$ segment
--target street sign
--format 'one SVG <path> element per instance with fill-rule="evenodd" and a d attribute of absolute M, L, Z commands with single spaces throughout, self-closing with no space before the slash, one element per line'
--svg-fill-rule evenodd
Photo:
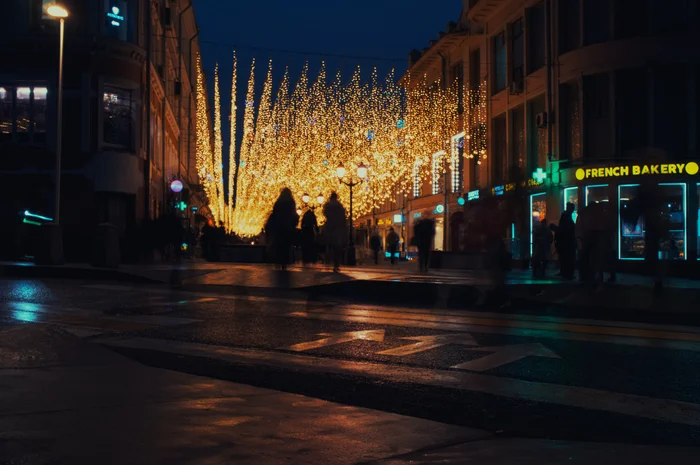
<path fill-rule="evenodd" d="M 368 330 L 364 331 L 360 331 L 339 333 L 321 333 L 317 335 L 324 337 L 322 339 L 293 345 L 286 348 L 288 350 L 300 352 L 340 344 L 357 340 L 366 340 L 378 342 L 383 342 L 385 331 L 383 330 Z"/>
<path fill-rule="evenodd" d="M 451 367 L 455 369 L 462 369 L 474 371 L 484 371 L 504 365 L 521 359 L 530 356 L 553 358 L 560 359 L 560 357 L 542 344 L 538 343 L 530 343 L 505 346 L 487 347 L 482 347 L 471 349 L 472 350 L 493 353 L 484 357 L 462 363 Z"/>
<path fill-rule="evenodd" d="M 452 334 L 428 336 L 415 336 L 403 337 L 400 339 L 418 341 L 417 343 L 401 346 L 376 353 L 379 355 L 398 356 L 407 356 L 450 344 L 470 346 L 476 346 L 478 345 L 472 336 L 467 333 L 462 333 L 458 334 Z"/>

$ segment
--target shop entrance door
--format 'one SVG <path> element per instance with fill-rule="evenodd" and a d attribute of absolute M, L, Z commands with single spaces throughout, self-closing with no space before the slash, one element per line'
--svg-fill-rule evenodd
<path fill-rule="evenodd" d="M 547 209 L 546 202 L 546 193 L 542 193 L 539 193 L 530 195 L 530 205 L 529 243 L 530 241 L 529 248 L 530 257 L 532 257 L 533 251 L 534 228 L 538 223 L 546 218 Z"/>

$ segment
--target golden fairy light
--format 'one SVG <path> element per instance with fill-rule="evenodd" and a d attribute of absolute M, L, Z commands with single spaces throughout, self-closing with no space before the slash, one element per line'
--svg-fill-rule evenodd
<path fill-rule="evenodd" d="M 233 70 L 232 77 L 231 100 L 230 127 L 229 163 L 228 166 L 228 201 L 226 219 L 226 227 L 227 231 L 231 231 L 233 227 L 233 216 L 235 177 L 237 167 L 236 156 L 236 126 L 237 122 L 236 118 L 237 108 L 236 103 L 237 81 L 237 59 L 234 51 L 233 60 Z"/>
<path fill-rule="evenodd" d="M 293 88 L 286 71 L 273 101 L 272 63 L 270 63 L 259 102 L 255 103 L 255 61 L 252 62 L 243 116 L 243 131 L 238 160 L 236 202 L 232 212 L 233 173 L 236 161 L 234 136 L 229 151 L 228 212 L 227 228 L 242 236 L 253 236 L 261 231 L 281 188 L 290 187 L 300 206 L 304 192 L 314 198 L 320 193 L 326 198 L 335 190 L 344 204 L 349 204 L 349 189 L 337 181 L 336 168 L 341 163 L 354 175 L 360 163 L 368 167 L 368 178 L 354 190 L 354 213 L 356 217 L 366 214 L 400 193 L 409 194 L 414 183 L 429 179 L 441 183 L 445 169 L 454 170 L 458 164 L 446 159 L 453 151 L 453 136 L 464 130 L 464 157 L 486 158 L 485 94 L 483 89 L 467 92 L 467 102 L 475 101 L 474 105 L 465 105 L 464 128 L 460 127 L 457 93 L 465 91 L 455 84 L 428 83 L 425 77 L 412 81 L 409 75 L 399 87 L 392 71 L 382 82 L 374 68 L 366 81 L 362 79 L 359 66 L 346 83 L 338 72 L 329 80 L 323 63 L 315 79 L 309 79 L 308 63 Z M 200 173 L 209 174 L 218 161 L 218 136 L 215 130 L 214 161 L 202 142 L 197 160 Z M 227 210 L 216 187 L 204 183 L 214 212 Z M 198 120 L 198 131 L 204 135 L 208 126 Z M 237 72 L 234 60 L 233 93 L 235 98 Z M 232 114 L 231 130 L 234 135 L 236 115 Z M 434 153 L 438 158 L 439 163 L 432 164 Z M 215 86 L 216 100 L 219 88 Z"/>
<path fill-rule="evenodd" d="M 217 223 L 225 220 L 226 213 L 224 197 L 223 172 L 223 146 L 221 120 L 221 106 L 219 84 L 218 62 L 215 67 L 214 76 L 214 124 L 213 128 L 214 140 L 214 159 L 213 164 L 214 180 L 216 196 L 216 209 L 218 213 Z M 215 201 L 210 198 L 210 202 Z"/>
<path fill-rule="evenodd" d="M 218 199 L 214 179 L 214 173 L 213 169 L 211 128 L 207 101 L 206 80 L 202 69 L 201 56 L 197 56 L 196 98 L 196 165 L 199 179 L 210 202 L 209 206 L 215 221 L 219 221 L 220 213 L 218 209 L 218 200 L 212 203 L 212 199 Z"/>

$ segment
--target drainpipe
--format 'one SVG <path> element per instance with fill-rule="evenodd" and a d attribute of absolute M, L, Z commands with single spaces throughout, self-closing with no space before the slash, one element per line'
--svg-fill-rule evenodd
<path fill-rule="evenodd" d="M 146 5 L 147 12 L 146 13 L 146 61 L 145 65 L 146 71 L 146 96 L 145 100 L 146 114 L 146 152 L 144 172 L 144 191 L 145 201 L 144 219 L 150 219 L 151 215 L 150 206 L 150 188 L 151 148 L 151 78 L 150 74 L 151 70 L 151 62 L 152 58 L 151 53 L 152 19 L 150 0 Z"/>
<path fill-rule="evenodd" d="M 448 230 L 449 195 L 449 189 L 448 182 L 449 178 L 448 171 L 448 154 L 449 148 L 445 150 L 444 163 L 444 199 L 443 222 L 443 252 L 448 252 L 448 241 L 449 237 Z M 441 58 L 442 66 L 442 82 L 443 90 L 447 90 L 447 57 L 439 51 L 438 54 Z"/>
<path fill-rule="evenodd" d="M 546 56 L 546 100 L 547 122 L 547 159 L 550 163 L 550 184 L 552 180 L 551 174 L 552 170 L 551 162 L 553 154 L 553 132 L 552 128 L 553 122 L 553 82 L 554 50 L 552 36 L 552 13 L 551 15 L 552 4 L 551 0 L 546 0 L 545 5 L 545 34 L 546 44 L 545 48 Z"/>
<path fill-rule="evenodd" d="M 178 19 L 178 79 L 180 83 L 180 97 L 178 103 L 178 125 L 180 130 L 180 134 L 178 137 L 178 179 L 181 180 L 182 150 L 182 98 L 183 94 L 182 89 L 182 62 L 183 58 L 182 49 L 182 20 L 183 16 L 193 5 L 192 0 L 187 5 L 179 14 Z M 189 131 L 189 124 L 188 126 L 188 133 Z M 189 169 L 189 164 L 187 168 Z"/>

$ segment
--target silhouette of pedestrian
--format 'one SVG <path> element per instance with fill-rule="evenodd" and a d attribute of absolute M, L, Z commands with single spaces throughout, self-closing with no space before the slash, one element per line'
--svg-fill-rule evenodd
<path fill-rule="evenodd" d="M 287 266 L 290 262 L 292 254 L 292 247 L 297 225 L 299 221 L 299 217 L 296 211 L 296 205 L 291 190 L 285 187 L 281 192 L 273 207 L 272 211 L 265 226 L 265 228 L 268 233 L 271 248 L 276 264 L 280 266 L 282 270 L 286 270 Z"/>
<path fill-rule="evenodd" d="M 339 202 L 337 193 L 333 192 L 329 199 L 323 207 L 323 211 L 326 221 L 324 228 L 324 237 L 328 248 L 333 260 L 333 272 L 340 272 L 340 263 L 347 232 L 346 227 L 346 211 L 342 204 Z"/>

